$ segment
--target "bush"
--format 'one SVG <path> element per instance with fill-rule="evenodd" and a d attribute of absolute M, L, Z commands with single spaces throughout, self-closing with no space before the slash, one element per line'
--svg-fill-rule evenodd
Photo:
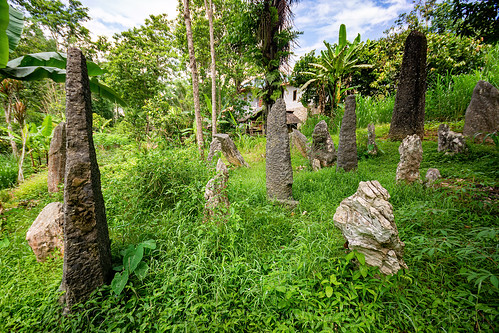
<path fill-rule="evenodd" d="M 11 155 L 0 155 L 0 190 L 14 185 L 17 179 L 17 173 L 18 169 L 16 159 Z"/>

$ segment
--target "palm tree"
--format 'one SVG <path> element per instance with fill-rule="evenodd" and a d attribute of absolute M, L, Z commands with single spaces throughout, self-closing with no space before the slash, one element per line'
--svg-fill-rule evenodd
<path fill-rule="evenodd" d="M 190 15 L 189 0 L 183 0 L 184 12 L 184 18 L 186 26 L 187 37 L 189 56 L 191 71 L 193 90 L 194 103 L 195 111 L 196 133 L 196 137 L 199 151 L 201 159 L 204 159 L 204 143 L 203 138 L 201 116 L 199 96 L 199 88 L 197 68 L 195 54 L 194 49 L 192 29 Z"/>
<path fill-rule="evenodd" d="M 257 16 L 258 18 L 256 36 L 259 47 L 261 53 L 259 61 L 265 72 L 265 85 L 263 99 L 265 106 L 264 118 L 266 119 L 269 111 L 274 102 L 275 98 L 274 94 L 278 89 L 282 92 L 279 68 L 287 63 L 289 59 L 292 41 L 296 38 L 297 33 L 291 30 L 293 15 L 291 11 L 291 6 L 300 0 L 252 0 L 253 3 L 257 5 Z"/>
<path fill-rule="evenodd" d="M 205 0 L 205 5 L 208 17 L 209 23 L 210 41 L 211 63 L 212 88 L 212 99 L 211 103 L 212 109 L 212 136 L 217 133 L 217 128 L 216 124 L 217 122 L 216 99 L 216 62 L 215 64 L 216 58 L 214 40 L 213 12 L 212 0 Z"/>

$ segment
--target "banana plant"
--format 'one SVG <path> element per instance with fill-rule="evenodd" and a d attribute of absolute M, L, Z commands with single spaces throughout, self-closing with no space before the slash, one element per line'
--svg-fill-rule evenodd
<path fill-rule="evenodd" d="M 9 52 L 12 52 L 16 48 L 23 30 L 24 16 L 21 12 L 11 7 L 7 2 L 7 0 L 0 0 L 0 68 L 5 67 L 9 57 Z"/>
<path fill-rule="evenodd" d="M 321 51 L 320 63 L 310 63 L 312 69 L 307 72 L 302 72 L 302 74 L 306 74 L 314 76 L 301 87 L 301 90 L 305 90 L 310 84 L 314 83 L 317 85 L 319 94 L 319 107 L 323 113 L 325 105 L 328 99 L 333 103 L 333 108 L 339 104 L 341 97 L 341 93 L 346 90 L 342 88 L 342 82 L 354 71 L 363 68 L 371 68 L 373 65 L 365 64 L 358 64 L 359 59 L 357 55 L 362 46 L 360 43 L 361 37 L 359 33 L 353 42 L 349 42 L 346 37 L 346 26 L 342 23 L 339 30 L 338 42 L 335 46 L 325 41 L 326 50 Z"/>
<path fill-rule="evenodd" d="M 66 53 L 56 52 L 44 52 L 40 53 L 28 54 L 12 60 L 8 62 L 6 68 L 0 68 L 0 73 L 9 78 L 24 81 L 33 81 L 48 78 L 60 83 L 65 82 L 67 57 Z M 96 77 L 106 73 L 99 66 L 91 61 L 87 61 L 87 69 L 90 80 L 90 90 L 111 101 L 126 107 L 126 104 L 120 96 L 114 90 L 100 82 Z"/>

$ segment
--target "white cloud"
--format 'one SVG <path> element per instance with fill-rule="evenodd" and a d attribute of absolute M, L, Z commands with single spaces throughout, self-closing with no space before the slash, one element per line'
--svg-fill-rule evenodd
<path fill-rule="evenodd" d="M 91 21 L 84 24 L 95 36 L 100 35 L 104 35 L 109 37 L 117 33 L 142 25 L 147 17 L 152 14 L 155 15 L 166 13 L 169 19 L 174 19 L 177 14 L 176 10 L 177 4 L 177 0 L 143 0 L 139 1 L 133 0 L 81 0 L 83 6 L 88 7 Z"/>
<path fill-rule="evenodd" d="M 297 56 L 301 56 L 309 52 L 314 49 L 324 49 L 323 40 L 333 43 L 337 42 L 339 26 L 343 23 L 347 28 L 347 38 L 351 40 L 355 38 L 359 32 L 362 36 L 362 40 L 378 38 L 382 36 L 383 31 L 391 26 L 400 13 L 410 10 L 412 6 L 410 0 L 304 0 L 297 4 L 293 9 L 295 16 L 295 25 L 297 30 L 305 32 L 300 37 L 298 41 L 300 47 L 296 48 L 295 52 Z"/>

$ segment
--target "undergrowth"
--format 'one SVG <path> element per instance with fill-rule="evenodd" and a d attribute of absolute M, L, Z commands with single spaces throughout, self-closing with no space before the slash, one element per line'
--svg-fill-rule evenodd
<path fill-rule="evenodd" d="M 191 331 L 312 332 L 331 331 L 350 332 L 477 331 L 492 332 L 497 329 L 499 299 L 497 287 L 499 230 L 497 223 L 498 153 L 492 146 L 471 144 L 467 154 L 451 156 L 437 152 L 437 142 L 423 141 L 424 156 L 421 173 L 432 167 L 438 167 L 444 179 L 434 187 L 398 185 L 394 183 L 399 143 L 378 140 L 383 156 L 361 158 L 357 172 L 343 173 L 329 167 L 312 173 L 307 160 L 292 149 L 294 176 L 293 194 L 300 203 L 293 211 L 266 201 L 265 178 L 265 139 L 242 137 L 235 141 L 251 168 L 230 168 L 228 192 L 231 206 L 224 223 L 203 223 L 204 185 L 214 173 L 213 166 L 199 161 L 195 147 L 144 149 L 134 145 L 99 150 L 103 188 L 115 266 L 121 264 L 120 252 L 152 238 L 158 245 L 143 258 L 149 269 L 143 280 L 131 275 L 122 293 L 117 297 L 110 286 L 103 286 L 71 315 L 63 317 L 57 300 L 63 262 L 59 257 L 39 264 L 24 239 L 28 226 L 48 202 L 61 200 L 61 193 L 49 195 L 38 179 L 15 190 L 0 218 L 2 222 L 0 269 L 0 331 L 61 331 L 76 332 Z M 377 180 L 389 191 L 401 240 L 406 244 L 404 257 L 409 269 L 392 276 L 383 276 L 374 268 L 366 268 L 346 253 L 341 232 L 334 227 L 332 218 L 341 200 L 355 193 L 360 181 Z M 382 126 L 380 137 L 388 129 Z"/>

